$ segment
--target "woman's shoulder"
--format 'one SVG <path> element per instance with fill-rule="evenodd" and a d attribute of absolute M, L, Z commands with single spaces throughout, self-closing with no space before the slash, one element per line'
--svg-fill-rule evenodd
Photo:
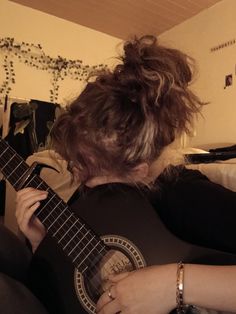
<path fill-rule="evenodd" d="M 153 184 L 153 188 L 150 194 L 152 195 L 156 195 L 160 197 L 161 197 L 166 194 L 164 193 L 169 193 L 173 190 L 185 188 L 187 184 L 187 186 L 197 185 L 201 186 L 202 184 L 206 184 L 206 182 L 210 182 L 206 175 L 202 174 L 200 171 L 186 168 L 184 165 L 180 165 L 176 166 L 170 166 L 165 169 L 164 170 L 156 179 Z"/>

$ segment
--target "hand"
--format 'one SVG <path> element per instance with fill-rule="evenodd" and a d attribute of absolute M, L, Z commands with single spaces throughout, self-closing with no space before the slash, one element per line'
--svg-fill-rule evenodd
<path fill-rule="evenodd" d="M 151 314 L 164 314 L 168 313 L 175 308 L 176 303 L 176 299 L 175 295 L 176 291 L 176 264 L 167 264 L 169 265 L 147 267 L 133 272 L 116 275 L 110 278 L 111 285 L 110 290 L 110 297 L 107 290 L 100 298 L 97 304 L 97 314 L 113 314 L 121 312 L 123 314 L 142 314 L 146 313 Z"/>
<path fill-rule="evenodd" d="M 35 251 L 39 244 L 42 240 L 46 234 L 46 229 L 36 216 L 33 214 L 40 205 L 40 201 L 46 199 L 48 194 L 46 191 L 37 190 L 33 188 L 25 188 L 17 192 L 16 197 L 16 213 L 15 213 L 17 221 L 19 228 L 28 239 L 32 246 L 32 250 Z"/>

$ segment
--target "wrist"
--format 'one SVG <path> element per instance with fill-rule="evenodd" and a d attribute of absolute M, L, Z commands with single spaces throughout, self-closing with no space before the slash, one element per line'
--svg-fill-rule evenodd
<path fill-rule="evenodd" d="M 166 269 L 166 276 L 167 280 L 166 291 L 165 293 L 167 297 L 168 295 L 169 312 L 176 308 L 176 264 L 168 264 L 164 266 Z"/>
<path fill-rule="evenodd" d="M 161 306 L 157 303 L 157 300 L 163 300 L 162 306 L 165 310 L 166 313 L 170 313 L 174 309 L 176 308 L 176 264 L 164 264 L 145 268 L 149 271 L 148 290 L 153 298 L 152 302 L 157 305 L 155 307 Z"/>

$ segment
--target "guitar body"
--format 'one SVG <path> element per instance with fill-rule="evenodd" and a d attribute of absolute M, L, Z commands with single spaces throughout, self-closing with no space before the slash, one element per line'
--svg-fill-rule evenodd
<path fill-rule="evenodd" d="M 231 255 L 226 254 L 191 245 L 178 239 L 167 230 L 152 207 L 149 202 L 139 190 L 122 184 L 110 184 L 94 188 L 78 198 L 70 208 L 86 221 L 95 232 L 105 238 L 102 238 L 110 248 L 122 252 L 129 257 L 134 265 L 134 269 L 149 265 L 161 264 L 181 261 L 190 262 L 203 262 L 208 263 L 215 262 L 219 259 L 232 262 Z M 78 283 L 78 273 L 51 237 L 46 237 L 37 251 L 32 263 L 31 274 L 31 279 L 35 283 L 34 288 L 36 293 L 46 305 L 50 309 L 50 313 L 60 313 L 64 314 L 83 313 L 95 313 L 95 308 L 91 303 L 86 300 L 86 281 L 86 277 Z M 119 261 L 118 257 L 118 261 L 114 260 L 109 263 L 109 267 L 105 266 L 106 269 L 110 267 L 111 273 Z M 45 282 L 51 283 L 45 288 Z M 82 291 L 80 294 L 78 290 Z"/>

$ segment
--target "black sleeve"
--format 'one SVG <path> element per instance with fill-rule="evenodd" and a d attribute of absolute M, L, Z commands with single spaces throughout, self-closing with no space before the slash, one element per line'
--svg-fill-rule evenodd
<path fill-rule="evenodd" d="M 164 174 L 159 177 L 155 184 L 159 187 L 156 192 L 152 192 L 152 203 L 169 230 L 182 239 L 191 243 L 233 253 L 236 253 L 236 233 L 235 229 L 236 219 L 236 193 L 210 181 L 208 178 L 196 170 L 189 170 L 185 168 L 181 168 L 175 180 Z"/>

